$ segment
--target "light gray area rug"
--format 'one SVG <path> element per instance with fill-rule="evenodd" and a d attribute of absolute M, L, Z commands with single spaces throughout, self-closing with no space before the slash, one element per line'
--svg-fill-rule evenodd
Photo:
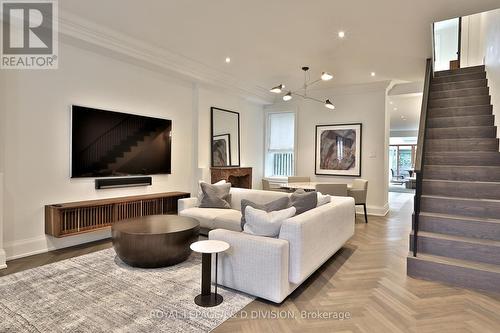
<path fill-rule="evenodd" d="M 218 289 L 225 301 L 217 307 L 203 308 L 194 304 L 194 297 L 200 293 L 201 275 L 201 256 L 193 253 L 186 262 L 173 266 L 157 269 L 140 269 L 127 266 L 116 255 L 113 248 L 97 252 L 28 270 L 0 278 L 0 332 L 166 332 L 209 332 L 252 301 L 254 297 L 221 288 Z"/>

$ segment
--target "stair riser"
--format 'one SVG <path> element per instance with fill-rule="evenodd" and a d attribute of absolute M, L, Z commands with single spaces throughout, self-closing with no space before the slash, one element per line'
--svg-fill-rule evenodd
<path fill-rule="evenodd" d="M 466 89 L 470 88 L 487 87 L 488 83 L 487 79 L 478 79 L 480 80 L 463 81 L 447 83 L 439 84 L 432 84 L 431 87 L 431 91 L 433 92 L 451 90 Z"/>
<path fill-rule="evenodd" d="M 483 244 L 473 243 L 463 241 L 431 238 L 420 235 L 418 237 L 418 252 L 423 253 L 462 260 L 481 262 L 489 264 L 495 264 L 500 265 L 500 247 Z M 413 235 L 410 235 L 410 250 L 413 250 Z"/>
<path fill-rule="evenodd" d="M 462 117 L 455 117 L 433 118 L 429 118 L 427 122 L 428 128 L 446 128 L 451 127 L 486 126 L 494 126 L 494 116 L 484 116 Z"/>
<path fill-rule="evenodd" d="M 464 67 L 464 68 L 450 70 L 438 71 L 434 73 L 434 77 L 442 77 L 452 75 L 466 74 L 475 73 L 481 73 L 485 71 L 485 66 L 483 65 L 479 65 L 481 66 Z"/>
<path fill-rule="evenodd" d="M 422 197 L 421 202 L 421 211 L 425 212 L 434 213 L 463 216 L 487 218 L 498 218 L 500 215 L 500 203 L 493 201 L 469 200 L 442 198 L 438 198 L 434 197 L 430 198 L 426 197 Z"/>
<path fill-rule="evenodd" d="M 429 232 L 455 236 L 466 237 L 491 240 L 500 241 L 500 224 L 494 223 L 475 221 L 473 222 L 465 220 L 453 219 L 437 217 L 425 216 L 421 215 L 419 219 L 419 230 L 425 232 Z"/>
<path fill-rule="evenodd" d="M 480 73 L 476 73 L 461 75 L 453 75 L 441 77 L 434 78 L 432 81 L 433 84 L 437 84 L 455 82 L 467 81 L 476 80 L 486 79 L 486 75 L 485 71 Z"/>
<path fill-rule="evenodd" d="M 456 128 L 432 128 L 427 130 L 426 139 L 456 139 L 479 138 L 489 138 L 493 139 L 496 138 L 496 134 L 497 132 L 496 127 L 460 127 Z"/>
<path fill-rule="evenodd" d="M 426 152 L 424 160 L 426 165 L 438 165 L 461 166 L 496 166 L 500 165 L 500 153 L 496 152 L 468 152 L 452 154 L 438 153 L 434 153 Z"/>
<path fill-rule="evenodd" d="M 463 97 L 459 98 L 441 99 L 433 99 L 429 101 L 429 108 L 444 108 L 464 106 L 488 105 L 491 103 L 491 98 L 488 94 L 488 96 L 483 96 Z"/>
<path fill-rule="evenodd" d="M 424 166 L 424 175 L 425 179 L 457 180 L 466 181 L 484 181 L 486 182 L 491 181 L 496 182 L 500 182 L 500 167 L 462 167 L 440 166 Z"/>
<path fill-rule="evenodd" d="M 441 108 L 429 109 L 428 114 L 428 118 L 447 117 L 456 117 L 471 116 L 492 115 L 492 105 L 487 105 L 485 106 L 470 106 L 466 107 L 446 108 Z"/>
<path fill-rule="evenodd" d="M 500 292 L 500 283 L 497 282 L 500 280 L 500 274 L 492 272 L 481 271 L 468 268 L 425 261 L 409 257 L 408 256 L 407 265 L 407 271 L 408 275 L 414 278 L 419 278 L 429 280 L 438 281 L 450 284 L 458 287 L 484 290 L 494 292 Z"/>
<path fill-rule="evenodd" d="M 499 144 L 497 139 L 491 139 L 481 138 L 479 139 L 461 139 L 463 140 L 441 139 L 427 140 L 425 146 L 426 152 L 436 152 L 441 151 L 445 152 L 452 151 L 498 151 Z"/>
<path fill-rule="evenodd" d="M 479 88 L 475 88 L 456 90 L 442 91 L 430 92 L 430 99 L 438 99 L 459 98 L 475 96 L 489 96 L 489 87 L 480 87 Z"/>
<path fill-rule="evenodd" d="M 468 198 L 495 199 L 500 200 L 500 184 L 496 183 L 469 183 L 451 182 L 429 181 L 423 180 L 423 194 L 425 195 L 448 196 Z M 500 223 L 498 227 L 500 230 Z"/>

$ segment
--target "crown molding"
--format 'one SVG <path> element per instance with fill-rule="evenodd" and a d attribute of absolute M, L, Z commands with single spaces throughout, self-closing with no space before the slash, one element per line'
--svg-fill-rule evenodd
<path fill-rule="evenodd" d="M 84 19 L 64 10 L 60 10 L 58 19 L 59 31 L 59 40 L 84 49 L 103 52 L 107 55 L 132 62 L 150 68 L 158 69 L 168 73 L 174 73 L 191 82 L 196 82 L 223 88 L 245 98 L 261 104 L 269 104 L 273 102 L 273 97 L 266 89 L 255 84 L 243 82 L 228 74 L 195 60 L 177 53 L 144 42 L 90 21 Z"/>

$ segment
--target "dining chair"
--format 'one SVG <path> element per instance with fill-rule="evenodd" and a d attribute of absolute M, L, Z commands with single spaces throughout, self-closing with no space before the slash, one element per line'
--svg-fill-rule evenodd
<path fill-rule="evenodd" d="M 264 179 L 262 179 L 262 189 L 268 191 L 284 192 L 288 192 L 287 191 L 286 189 L 282 189 L 278 187 L 273 187 L 269 181 L 270 180 Z"/>
<path fill-rule="evenodd" d="M 290 176 L 292 177 L 288 177 L 288 183 L 306 182 L 310 182 L 310 177 L 298 176 Z"/>
<path fill-rule="evenodd" d="M 364 179 L 355 179 L 352 184 L 351 188 L 348 191 L 348 196 L 353 197 L 355 201 L 355 205 L 362 205 L 364 209 L 365 221 L 365 223 L 368 223 L 366 205 L 367 190 L 368 186 L 368 181 Z"/>
<path fill-rule="evenodd" d="M 336 196 L 347 196 L 348 193 L 347 184 L 330 183 L 330 184 L 326 183 L 322 183 L 320 184 L 316 184 L 315 187 L 317 192 L 321 192 L 322 194 L 327 195 L 325 194 Z"/>

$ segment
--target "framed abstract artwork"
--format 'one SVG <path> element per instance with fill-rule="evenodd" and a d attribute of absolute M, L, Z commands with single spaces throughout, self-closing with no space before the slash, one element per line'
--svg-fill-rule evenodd
<path fill-rule="evenodd" d="M 222 134 L 213 136 L 212 145 L 213 162 L 213 166 L 217 167 L 224 166 L 229 166 L 231 163 L 231 147 L 230 134 Z"/>
<path fill-rule="evenodd" d="M 316 125 L 315 160 L 315 175 L 350 176 L 361 177 L 361 153 L 362 123 L 354 123 L 352 124 Z"/>

